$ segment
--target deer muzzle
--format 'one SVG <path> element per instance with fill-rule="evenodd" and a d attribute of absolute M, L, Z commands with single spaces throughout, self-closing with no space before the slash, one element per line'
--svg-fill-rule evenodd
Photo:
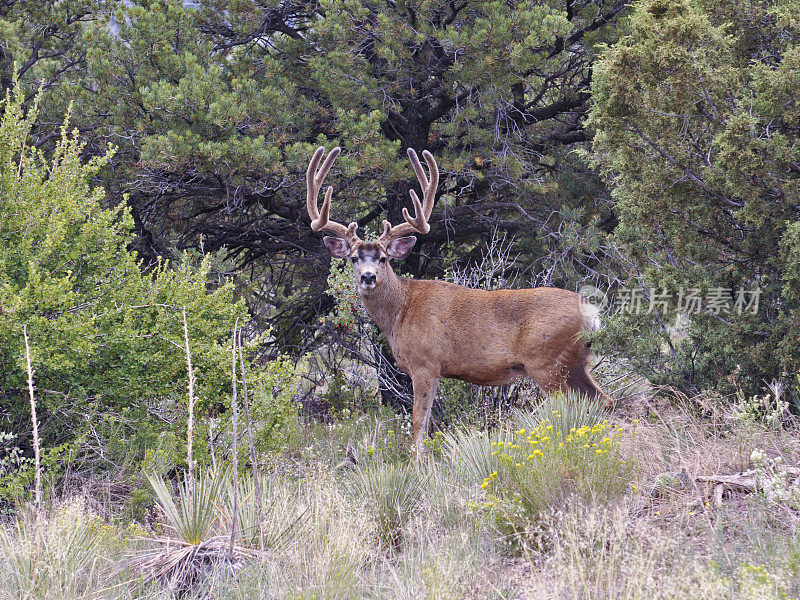
<path fill-rule="evenodd" d="M 376 274 L 371 272 L 362 272 L 360 279 L 360 284 L 363 289 L 374 289 L 376 285 Z"/>

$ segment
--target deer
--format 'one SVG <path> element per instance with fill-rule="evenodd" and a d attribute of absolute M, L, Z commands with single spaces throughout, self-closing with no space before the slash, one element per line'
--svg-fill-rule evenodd
<path fill-rule="evenodd" d="M 392 270 L 391 261 L 407 258 L 417 240 L 413 233 L 424 235 L 430 231 L 429 221 L 435 201 L 440 173 L 434 157 L 426 149 L 422 153 L 428 168 L 427 176 L 415 150 L 409 147 L 407 153 L 421 189 L 422 201 L 413 188 L 409 192 L 415 213 L 413 218 L 405 207 L 402 211 L 404 222 L 393 226 L 385 219 L 382 223 L 383 231 L 375 241 L 365 242 L 357 235 L 358 223 L 352 222 L 346 226 L 329 218 L 333 187 L 327 187 L 321 209 L 318 205 L 318 195 L 324 180 L 341 150 L 338 146 L 330 151 L 320 166 L 325 149 L 319 146 L 307 167 L 307 210 L 314 233 L 324 231 L 333 234 L 322 239 L 332 257 L 351 260 L 355 282 L 366 312 L 385 336 L 398 366 L 411 378 L 413 390 L 413 448 L 418 458 L 423 452 L 433 402 L 440 378 L 454 378 L 478 385 L 500 386 L 528 376 L 547 395 L 570 389 L 594 399 L 611 408 L 612 400 L 598 387 L 589 370 L 590 349 L 584 333 L 599 328 L 598 311 L 577 293 L 553 287 L 489 290 L 473 289 L 443 281 L 400 277 Z"/>

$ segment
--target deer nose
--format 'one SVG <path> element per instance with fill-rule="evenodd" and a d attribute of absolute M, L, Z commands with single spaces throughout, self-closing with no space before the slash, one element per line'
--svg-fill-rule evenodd
<path fill-rule="evenodd" d="M 376 275 L 373 273 L 368 272 L 361 275 L 361 282 L 366 285 L 371 285 L 375 283 L 376 281 Z"/>

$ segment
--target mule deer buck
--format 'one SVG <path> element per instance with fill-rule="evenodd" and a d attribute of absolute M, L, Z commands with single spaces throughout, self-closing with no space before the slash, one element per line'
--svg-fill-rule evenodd
<path fill-rule="evenodd" d="M 334 148 L 320 165 L 325 148 L 316 149 L 307 170 L 307 208 L 313 230 L 331 232 L 323 240 L 331 256 L 351 260 L 357 287 L 367 312 L 387 338 L 398 366 L 411 377 L 413 385 L 413 433 L 416 452 L 420 454 L 439 378 L 453 378 L 480 385 L 503 385 L 525 376 L 530 377 L 547 394 L 569 388 L 611 405 L 611 400 L 599 388 L 587 369 L 589 349 L 580 332 L 596 328 L 598 314 L 574 292 L 550 287 L 516 290 L 477 290 L 441 281 L 402 278 L 395 274 L 389 260 L 407 258 L 417 239 L 410 233 L 427 234 L 439 178 L 438 166 L 429 151 L 422 151 L 430 173 L 428 179 L 415 151 L 409 147 L 408 155 L 422 190 L 422 202 L 413 189 L 409 191 L 415 212 L 413 217 L 403 208 L 405 222 L 394 226 L 384 219 L 382 235 L 374 242 L 365 242 L 357 236 L 357 223 L 352 222 L 347 226 L 329 219 L 333 187 L 326 189 L 321 211 L 318 206 L 318 192 L 341 148 Z"/>

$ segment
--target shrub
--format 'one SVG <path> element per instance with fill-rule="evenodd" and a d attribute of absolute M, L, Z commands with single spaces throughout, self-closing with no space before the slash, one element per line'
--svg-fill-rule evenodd
<path fill-rule="evenodd" d="M 552 419 L 546 419 L 535 429 L 522 428 L 513 432 L 508 439 L 492 442 L 493 454 L 500 466 L 486 477 L 481 485 L 487 496 L 483 506 L 488 509 L 500 531 L 515 545 L 528 546 L 539 541 L 539 519 L 547 511 L 560 508 L 570 499 L 586 503 L 603 503 L 625 492 L 634 473 L 634 461 L 622 456 L 620 447 L 622 431 L 618 426 L 612 426 L 605 421 L 589 426 L 573 427 L 564 434 L 560 414 L 554 414 Z"/>
<path fill-rule="evenodd" d="M 147 477 L 155 492 L 158 503 L 167 519 L 167 524 L 175 538 L 186 544 L 197 545 L 219 533 L 219 515 L 217 500 L 225 477 L 218 475 L 213 477 L 201 474 L 193 481 L 186 480 L 179 483 L 177 495 L 173 494 L 170 484 L 164 478 L 153 476 Z"/>
<path fill-rule="evenodd" d="M 111 157 L 113 149 L 84 163 L 85 148 L 79 137 L 64 126 L 49 160 L 28 138 L 36 119 L 36 103 L 25 113 L 23 93 L 18 89 L 0 100 L 0 264 L 0 393 L 4 407 L 2 430 L 26 432 L 30 421 L 25 372 L 22 327 L 27 324 L 36 386 L 41 392 L 37 398 L 43 446 L 74 441 L 89 429 L 102 445 L 111 440 L 134 438 L 144 424 L 156 422 L 164 428 L 152 409 L 186 397 L 186 367 L 184 352 L 182 310 L 186 312 L 193 363 L 197 371 L 199 412 L 213 399 L 225 395 L 230 384 L 228 346 L 232 321 L 245 315 L 245 303 L 234 301 L 232 284 L 226 282 L 209 292 L 210 260 L 203 260 L 199 269 L 189 257 L 175 265 L 160 262 L 145 273 L 136 255 L 128 250 L 133 244 L 133 219 L 127 210 L 104 207 L 104 191 L 90 184 Z M 30 438 L 22 432 L 18 444 L 26 451 Z"/>
<path fill-rule="evenodd" d="M 276 359 L 268 361 L 264 366 L 254 370 L 249 383 L 253 390 L 253 400 L 251 406 L 251 417 L 254 421 L 255 443 L 258 449 L 263 452 L 276 452 L 285 447 L 297 430 L 297 405 L 291 401 L 296 390 L 298 378 L 293 364 L 288 357 L 282 356 Z"/>

